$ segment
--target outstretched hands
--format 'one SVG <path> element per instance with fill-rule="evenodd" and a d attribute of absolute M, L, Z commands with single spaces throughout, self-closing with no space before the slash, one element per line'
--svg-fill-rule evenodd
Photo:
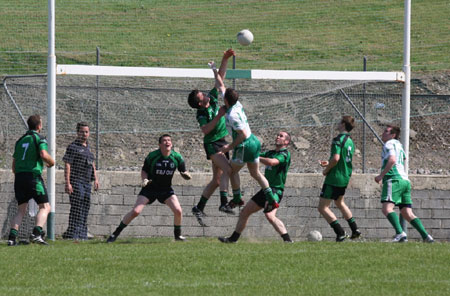
<path fill-rule="evenodd" d="M 229 48 L 226 52 L 225 50 L 223 57 L 227 59 L 231 57 L 231 56 L 235 56 L 235 54 L 234 50 L 230 48 L 230 50 Z"/>
<path fill-rule="evenodd" d="M 208 64 L 208 65 L 213 71 L 217 70 L 216 65 L 214 61 L 210 61 Z"/>

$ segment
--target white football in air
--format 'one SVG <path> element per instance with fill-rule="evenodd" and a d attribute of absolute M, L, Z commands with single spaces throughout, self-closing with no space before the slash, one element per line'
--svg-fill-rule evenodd
<path fill-rule="evenodd" d="M 322 240 L 322 236 L 320 232 L 316 230 L 314 230 L 309 232 L 307 237 L 308 241 L 320 241 Z"/>
<path fill-rule="evenodd" d="M 241 30 L 237 35 L 237 40 L 241 45 L 246 46 L 250 45 L 252 42 L 254 38 L 253 34 L 247 29 L 243 29 L 245 30 Z"/>

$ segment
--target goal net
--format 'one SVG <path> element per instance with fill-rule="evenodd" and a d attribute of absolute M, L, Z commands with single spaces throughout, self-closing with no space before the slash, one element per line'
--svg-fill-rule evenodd
<path fill-rule="evenodd" d="M 202 135 L 195 117 L 196 112 L 187 105 L 187 96 L 194 87 L 207 92 L 213 87 L 214 79 L 199 77 L 102 76 L 86 75 L 57 75 L 56 134 L 56 169 L 63 170 L 65 166 L 63 159 L 68 147 L 77 137 L 76 127 L 78 122 L 88 122 L 90 130 L 89 145 L 100 170 L 139 171 L 147 154 L 157 148 L 157 138 L 164 133 L 172 134 L 175 150 L 181 152 L 186 161 L 188 169 L 195 172 L 210 172 L 211 166 L 203 151 Z M 238 78 L 225 80 L 227 86 L 234 86 L 238 90 L 253 133 L 261 140 L 263 150 L 272 149 L 277 131 L 282 130 L 289 131 L 294 138 L 290 147 L 293 159 L 290 173 L 317 173 L 321 171 L 317 160 L 329 157 L 329 147 L 331 140 L 336 134 L 336 124 L 343 114 L 356 117 L 357 125 L 351 133 L 357 150 L 354 159 L 355 173 L 361 172 L 365 161 L 365 171 L 373 173 L 379 170 L 380 143 L 375 135 L 381 133 L 384 123 L 401 124 L 401 95 L 402 83 L 392 81 L 304 79 L 246 79 Z M 9 96 L 5 91 L 1 98 L 4 106 L 2 132 L 3 137 L 2 146 L 7 157 L 1 160 L 2 168 L 10 168 L 14 142 L 25 132 L 24 119 L 35 113 L 41 114 L 46 127 L 46 77 L 12 77 L 6 79 L 4 88 L 8 90 Z M 411 128 L 417 131 L 415 137 L 420 147 L 420 140 L 427 141 L 433 135 L 419 129 L 426 122 L 448 115 L 448 104 L 432 98 L 427 98 L 411 98 Z M 55 232 L 59 234 L 69 231 L 70 200 L 61 185 L 57 185 L 56 203 L 60 205 L 56 217 Z M 102 209 L 108 201 L 101 195 L 91 195 L 91 205 Z M 414 157 L 410 169 L 426 168 L 427 162 Z M 9 198 L 12 208 L 14 203 L 14 192 L 10 189 Z M 83 211 L 71 213 L 81 219 Z M 370 126 L 363 129 L 364 124 L 361 114 Z M 26 223 L 33 225 L 34 221 L 30 215 Z M 1 233 L 5 235 L 8 230 L 6 225 Z M 91 222 L 88 217 L 86 227 Z M 416 146 L 414 141 L 412 154 Z M 43 134 L 47 133 L 44 127 Z"/>
<path fill-rule="evenodd" d="M 57 77 L 57 107 L 56 116 L 57 137 L 56 154 L 57 168 L 64 169 L 62 159 L 68 145 L 76 139 L 76 123 L 86 121 L 90 128 L 89 146 L 100 169 L 119 170 L 139 170 L 146 153 L 157 148 L 157 137 L 163 133 L 172 133 L 176 149 L 183 153 L 190 171 L 210 171 L 210 164 L 204 156 L 201 132 L 195 117 L 196 110 L 190 108 L 187 102 L 187 96 L 194 87 L 207 93 L 214 85 L 213 78 L 177 77 L 103 76 L 89 75 L 62 75 Z M 291 172 L 320 172 L 316 159 L 328 157 L 330 140 L 335 136 L 335 125 L 344 114 L 356 117 L 357 125 L 352 134 L 358 150 L 355 159 L 355 167 L 357 172 L 362 170 L 362 154 L 364 149 L 367 171 L 378 170 L 379 146 L 375 136 L 368 127 L 363 131 L 362 115 L 378 134 L 380 125 L 388 122 L 401 123 L 401 83 L 391 81 L 335 80 L 332 75 L 333 80 L 318 78 L 313 80 L 277 79 L 225 79 L 226 86 L 234 86 L 238 90 L 253 133 L 262 141 L 263 149 L 271 148 L 278 130 L 287 130 L 293 137 L 291 149 L 295 160 L 291 167 Z M 46 114 L 46 77 L 22 77 L 8 79 L 7 87 L 15 101 L 16 107 L 9 98 L 7 104 L 13 115 L 26 117 L 34 113 Z M 24 129 L 22 120 L 16 120 L 15 134 Z"/>

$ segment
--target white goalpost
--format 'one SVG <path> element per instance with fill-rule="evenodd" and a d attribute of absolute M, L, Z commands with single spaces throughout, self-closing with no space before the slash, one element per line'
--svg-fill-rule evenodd
<path fill-rule="evenodd" d="M 349 86 L 368 82 L 393 82 L 402 84 L 402 118 L 401 122 L 402 132 L 402 141 L 407 157 L 409 152 L 410 81 L 411 77 L 410 62 L 410 32 L 411 0 L 405 0 L 404 25 L 403 71 L 385 72 L 345 71 L 306 71 L 284 70 L 246 70 L 228 69 L 226 79 L 268 80 L 292 81 L 303 80 L 340 82 L 347 81 Z M 211 69 L 172 68 L 146 67 L 130 67 L 56 64 L 55 45 L 55 0 L 48 0 L 48 30 L 48 44 L 47 73 L 48 79 L 47 94 L 48 133 L 49 153 L 55 159 L 56 143 L 56 77 L 73 75 L 92 76 L 134 77 L 171 78 L 214 79 Z M 47 170 L 48 194 L 51 206 L 51 213 L 47 222 L 48 238 L 55 240 L 55 167 Z M 407 171 L 408 161 L 405 165 Z M 289 110 L 289 105 L 284 107 Z M 255 104 L 254 108 L 260 107 Z"/>

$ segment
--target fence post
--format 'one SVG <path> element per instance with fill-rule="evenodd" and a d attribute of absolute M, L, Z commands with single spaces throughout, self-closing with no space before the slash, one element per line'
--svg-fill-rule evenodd
<path fill-rule="evenodd" d="M 362 125 L 363 128 L 362 133 L 362 171 L 364 175 L 366 172 L 366 166 L 365 168 L 366 162 L 365 158 L 366 152 L 365 154 L 366 144 L 366 134 L 365 124 Z M 364 119 L 366 116 L 366 85 L 364 82 L 363 87 L 363 113 Z M 363 58 L 363 71 L 367 71 L 367 58 L 365 55 Z"/>
<path fill-rule="evenodd" d="M 96 79 L 96 129 L 96 169 L 100 169 L 99 162 L 99 153 L 100 143 L 99 122 L 99 77 L 97 74 Z M 100 51 L 99 47 L 96 47 L 96 64 L 99 65 L 100 63 Z"/>
<path fill-rule="evenodd" d="M 233 63 L 232 68 L 233 70 L 236 69 L 236 56 L 233 56 Z M 233 88 L 234 89 L 236 89 L 236 80 L 237 79 L 233 78 L 233 84 L 232 82 Z"/>

